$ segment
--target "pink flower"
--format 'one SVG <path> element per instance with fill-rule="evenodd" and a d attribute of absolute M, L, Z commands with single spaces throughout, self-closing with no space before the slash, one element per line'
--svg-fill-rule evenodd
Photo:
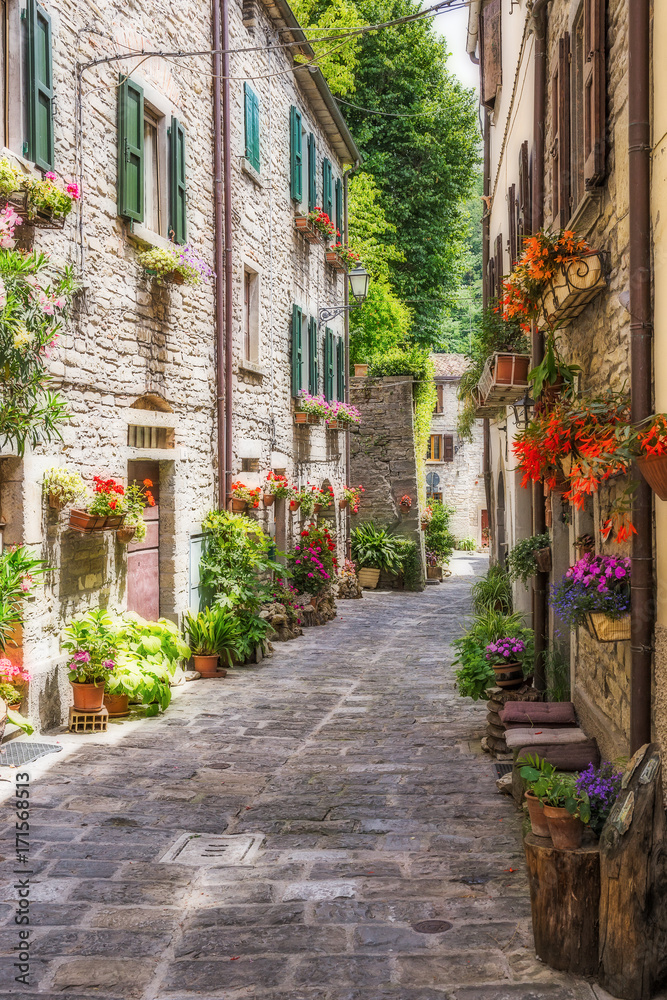
<path fill-rule="evenodd" d="M 51 171 L 47 171 L 44 176 L 45 180 L 52 181 L 56 181 L 56 175 L 55 173 Z"/>
<path fill-rule="evenodd" d="M 40 292 L 39 299 L 39 304 L 45 314 L 49 315 L 53 315 L 55 311 L 53 303 L 45 294 L 44 292 Z"/>
<path fill-rule="evenodd" d="M 28 593 L 31 588 L 33 580 L 30 574 L 25 574 L 22 578 L 20 583 L 21 589 L 23 593 Z"/>
<path fill-rule="evenodd" d="M 75 200 L 80 200 L 81 195 L 78 183 L 74 182 L 70 182 L 66 188 L 67 193 Z"/>

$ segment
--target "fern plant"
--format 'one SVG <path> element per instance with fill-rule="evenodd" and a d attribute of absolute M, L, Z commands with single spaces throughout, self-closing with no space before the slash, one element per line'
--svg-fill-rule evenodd
<path fill-rule="evenodd" d="M 360 525 L 352 531 L 351 540 L 352 558 L 360 568 L 375 568 L 396 575 L 401 571 L 401 560 L 399 552 L 399 541 L 386 529 L 378 526 L 371 521 Z"/>

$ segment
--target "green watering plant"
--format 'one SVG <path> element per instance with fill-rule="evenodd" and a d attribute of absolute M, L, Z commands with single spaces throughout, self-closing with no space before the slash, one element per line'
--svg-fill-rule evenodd
<path fill-rule="evenodd" d="M 435 565 L 439 566 L 448 563 L 455 546 L 455 539 L 449 528 L 451 517 L 454 512 L 454 508 L 436 499 L 431 499 L 429 503 L 430 515 L 425 533 L 425 544 L 427 551 L 436 557 Z"/>
<path fill-rule="evenodd" d="M 210 656 L 217 655 L 231 667 L 234 657 L 241 657 L 242 641 L 239 621 L 236 616 L 220 607 L 213 607 L 193 615 L 190 611 L 185 614 L 183 622 L 183 629 L 188 638 L 190 647 L 193 655 Z"/>
<path fill-rule="evenodd" d="M 530 578 L 538 573 L 538 568 L 535 556 L 536 551 L 549 547 L 552 542 L 548 531 L 539 535 L 522 539 L 515 544 L 507 555 L 507 566 L 511 580 L 520 580 L 526 587 Z"/>
<path fill-rule="evenodd" d="M 351 547 L 352 557 L 359 568 L 373 568 L 395 575 L 401 571 L 401 560 L 399 554 L 399 544 L 396 536 L 392 535 L 388 530 L 377 526 L 373 521 L 363 523 L 352 530 L 351 537 Z"/>
<path fill-rule="evenodd" d="M 452 643 L 456 650 L 454 665 L 461 664 L 455 673 L 457 687 L 460 694 L 478 700 L 486 697 L 486 689 L 494 684 L 494 673 L 486 657 L 486 646 L 508 636 L 515 636 L 525 644 L 524 663 L 532 663 L 534 655 L 534 630 L 525 627 L 523 616 L 519 613 L 507 614 L 491 609 L 487 609 L 473 619 L 468 631 Z"/>
<path fill-rule="evenodd" d="M 512 589 L 509 575 L 499 564 L 490 567 L 486 576 L 473 585 L 471 592 L 474 613 L 478 615 L 489 609 L 493 609 L 506 614 L 512 613 Z"/>

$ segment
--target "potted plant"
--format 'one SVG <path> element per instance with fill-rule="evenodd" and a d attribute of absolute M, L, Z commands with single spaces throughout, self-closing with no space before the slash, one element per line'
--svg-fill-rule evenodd
<path fill-rule="evenodd" d="M 275 499 L 284 499 L 293 498 L 295 491 L 294 487 L 288 482 L 286 477 L 275 473 L 271 469 L 266 478 L 263 495 L 263 501 L 266 507 L 273 504 Z"/>
<path fill-rule="evenodd" d="M 295 220 L 295 228 L 305 237 L 308 242 L 315 243 L 320 243 L 324 239 L 325 245 L 336 232 L 336 227 L 327 214 L 321 208 L 316 206 L 307 216 L 296 215 Z"/>
<path fill-rule="evenodd" d="M 643 424 L 640 431 L 636 433 L 635 448 L 637 465 L 642 475 L 656 495 L 663 501 L 667 500 L 667 415 L 661 413 L 654 416 L 647 422 Z"/>
<path fill-rule="evenodd" d="M 354 363 L 354 373 L 355 377 L 367 377 L 368 373 L 368 363 Z"/>
<path fill-rule="evenodd" d="M 153 247 L 137 252 L 137 260 L 149 277 L 153 278 L 158 285 L 166 283 L 179 284 L 198 285 L 203 281 L 207 283 L 215 276 L 213 271 L 192 244 L 179 245 L 175 244 L 167 249 Z"/>
<path fill-rule="evenodd" d="M 561 850 L 576 850 L 581 844 L 585 825 L 590 819 L 590 808 L 587 793 L 577 791 L 574 774 L 569 773 L 565 774 L 556 772 L 546 779 L 544 790 L 540 796 L 552 841 L 555 848 Z"/>
<path fill-rule="evenodd" d="M 295 422 L 300 423 L 305 422 L 311 424 L 319 425 L 322 418 L 327 418 L 329 411 L 329 405 L 322 394 L 313 396 L 309 392 L 301 391 L 298 398 L 298 409 L 295 415 Z M 305 414 L 305 421 L 302 419 Z"/>
<path fill-rule="evenodd" d="M 360 525 L 351 532 L 351 556 L 359 568 L 358 575 L 360 586 L 375 590 L 379 581 L 381 570 L 397 576 L 401 569 L 401 563 L 397 539 L 386 529 L 378 527 L 374 522 L 370 521 Z"/>
<path fill-rule="evenodd" d="M 183 628 L 191 650 L 195 668 L 204 677 L 225 676 L 227 670 L 219 670 L 217 665 L 221 657 L 231 666 L 233 657 L 239 655 L 241 647 L 241 637 L 237 620 L 233 614 L 215 606 L 195 615 L 186 611 L 183 622 Z"/>
<path fill-rule="evenodd" d="M 143 541 L 146 537 L 147 530 L 144 518 L 144 511 L 146 506 L 155 507 L 155 500 L 151 491 L 153 484 L 151 480 L 145 479 L 142 484 L 132 483 L 126 488 L 125 497 L 127 511 L 123 526 L 116 531 L 116 538 L 123 544 L 127 544 L 132 541 L 137 542 Z"/>
<path fill-rule="evenodd" d="M 614 642 L 630 639 L 630 592 L 631 560 L 625 557 L 587 555 L 569 568 L 561 581 L 553 588 L 551 601 L 553 608 L 566 625 L 572 629 L 587 624 L 599 642 Z"/>
<path fill-rule="evenodd" d="M 573 393 L 577 376 L 582 372 L 580 366 L 565 364 L 558 351 L 555 335 L 546 336 L 544 357 L 540 363 L 528 373 L 528 379 L 532 384 L 532 391 L 535 401 L 541 397 L 548 403 L 553 403 L 562 393 L 569 394 Z"/>
<path fill-rule="evenodd" d="M 495 675 L 495 682 L 498 687 L 511 690 L 518 688 L 523 684 L 524 680 L 523 662 L 527 653 L 526 643 L 519 637 L 508 634 L 488 644 L 485 650 L 485 656 Z"/>
<path fill-rule="evenodd" d="M 290 509 L 295 510 L 300 510 L 305 518 L 309 518 L 314 512 L 317 501 L 317 487 L 307 484 L 297 492 L 290 503 Z M 293 507 L 292 504 L 298 505 Z"/>
<path fill-rule="evenodd" d="M 426 531 L 430 525 L 433 515 L 433 510 L 431 506 L 427 505 L 422 513 L 420 517 L 420 527 L 422 531 Z"/>
<path fill-rule="evenodd" d="M 341 510 L 350 507 L 352 513 L 356 514 L 358 512 L 361 499 L 361 493 L 365 492 L 364 487 L 360 485 L 356 487 L 343 486 L 342 496 L 338 503 Z"/>
<path fill-rule="evenodd" d="M 117 641 L 112 618 L 104 609 L 95 609 L 74 620 L 63 630 L 62 647 L 72 655 L 68 664 L 69 676 L 74 698 L 74 708 L 79 711 L 97 712 L 103 707 L 104 689 L 110 673 L 114 670 Z"/>
<path fill-rule="evenodd" d="M 59 511 L 69 504 L 73 503 L 77 498 L 85 495 L 86 490 L 84 481 L 78 472 L 71 472 L 65 467 L 51 467 L 45 471 L 43 479 L 43 488 L 48 498 L 50 507 Z"/>
<path fill-rule="evenodd" d="M 328 486 L 329 487 L 313 487 L 313 491 L 315 496 L 315 504 L 313 510 L 316 514 L 323 510 L 327 509 L 334 503 L 334 493 L 332 487 Z"/>
<path fill-rule="evenodd" d="M 412 505 L 412 501 L 411 497 L 407 493 L 400 498 L 399 504 L 402 512 L 407 514 L 411 509 Z"/>
<path fill-rule="evenodd" d="M 333 401 L 328 404 L 327 427 L 330 429 L 346 429 L 353 424 L 359 424 L 361 420 L 361 415 L 359 409 L 345 402 L 337 401 Z"/>
<path fill-rule="evenodd" d="M 336 565 L 335 554 L 335 542 L 326 524 L 317 524 L 313 523 L 301 531 L 294 553 L 289 560 L 292 582 L 299 592 L 314 595 L 316 604 L 318 595 L 329 589 L 334 578 Z"/>
<path fill-rule="evenodd" d="M 592 763 L 576 777 L 575 790 L 579 795 L 587 797 L 590 809 L 589 826 L 595 835 L 600 835 L 615 802 L 621 790 L 623 771 L 618 769 L 610 762 L 603 762 L 598 769 Z"/>
<path fill-rule="evenodd" d="M 125 487 L 111 478 L 104 481 L 100 476 L 94 476 L 94 499 L 83 509 L 74 508 L 70 509 L 69 527 L 83 533 L 88 533 L 106 530 L 115 530 L 123 524 L 126 511 L 125 494 Z"/>
<path fill-rule="evenodd" d="M 583 534 L 578 536 L 574 544 L 575 549 L 578 559 L 582 558 L 584 554 L 595 554 L 595 538 L 590 534 Z"/>
<path fill-rule="evenodd" d="M 261 492 L 261 486 L 251 489 L 240 481 L 231 484 L 231 491 L 229 495 L 229 499 L 231 503 L 231 510 L 234 512 L 244 512 L 248 507 L 255 510 L 259 505 L 259 500 Z"/>
<path fill-rule="evenodd" d="M 23 181 L 23 186 L 26 192 L 26 214 L 28 221 L 34 224 L 48 228 L 62 228 L 66 217 L 72 211 L 74 201 L 80 200 L 80 192 L 77 182 L 69 182 L 64 190 L 58 183 L 55 173 L 47 171 L 43 178 L 25 177 Z"/>
<path fill-rule="evenodd" d="M 530 578 L 538 572 L 549 572 L 551 567 L 551 541 L 549 533 L 545 532 L 539 535 L 523 539 L 517 542 L 508 553 L 506 563 L 511 579 L 521 581 L 526 588 Z"/>
<path fill-rule="evenodd" d="M 542 800 L 556 771 L 556 767 L 538 755 L 528 754 L 517 759 L 516 764 L 519 769 L 519 775 L 527 783 L 528 787 L 525 793 L 525 798 L 531 823 L 531 828 L 533 835 L 541 837 L 549 837 L 550 833 L 547 819 L 544 813 L 544 805 Z"/>
<path fill-rule="evenodd" d="M 345 272 L 357 265 L 361 259 L 359 254 L 340 241 L 340 234 L 337 234 L 339 239 L 325 250 L 325 259 L 335 270 Z"/>
<path fill-rule="evenodd" d="M 6 703 L 10 710 L 18 712 L 30 679 L 30 673 L 21 667 L 13 664 L 7 657 L 1 657 L 0 662 L 0 696 Z"/>

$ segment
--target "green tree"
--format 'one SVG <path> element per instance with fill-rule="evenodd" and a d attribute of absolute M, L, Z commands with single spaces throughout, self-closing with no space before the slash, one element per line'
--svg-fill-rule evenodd
<path fill-rule="evenodd" d="M 327 38 L 327 34 L 336 35 L 340 31 L 357 28 L 365 23 L 363 16 L 351 0 L 292 0 L 291 5 L 293 11 L 310 38 Z M 342 97 L 354 93 L 355 85 L 355 78 L 361 38 L 354 35 L 348 42 L 335 39 L 331 41 L 315 42 L 312 47 L 316 54 L 321 69 L 332 91 Z"/>
<path fill-rule="evenodd" d="M 348 213 L 349 231 L 349 242 L 352 249 L 359 253 L 364 264 L 374 279 L 388 281 L 391 275 L 390 265 L 406 260 L 403 251 L 396 245 L 397 229 L 387 218 L 382 204 L 381 193 L 372 175 L 363 171 L 352 176 L 349 183 Z"/>
<path fill-rule="evenodd" d="M 375 352 L 386 352 L 405 343 L 411 327 L 411 311 L 395 294 L 386 280 L 371 282 L 368 296 L 361 309 L 350 310 L 350 356 L 351 364 L 367 362 Z"/>
<path fill-rule="evenodd" d="M 476 193 L 466 202 L 464 209 L 466 232 L 466 249 L 462 259 L 463 272 L 460 285 L 456 295 L 456 304 L 450 309 L 446 310 L 442 325 L 442 350 L 462 353 L 466 353 L 470 350 L 474 333 L 481 321 L 482 311 L 482 225 L 483 203 L 481 198 L 482 188 L 482 178 L 479 174 Z"/>

